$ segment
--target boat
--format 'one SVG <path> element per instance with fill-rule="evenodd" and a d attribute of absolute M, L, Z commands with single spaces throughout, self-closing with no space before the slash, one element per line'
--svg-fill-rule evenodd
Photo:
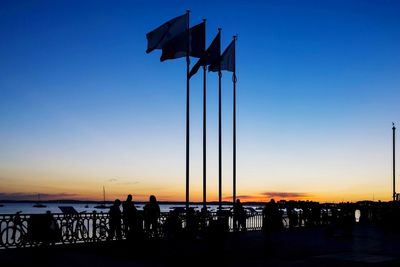
<path fill-rule="evenodd" d="M 105 189 L 103 185 L 103 203 L 99 205 L 93 207 L 96 209 L 107 209 L 110 208 L 105 205 L 106 202 L 105 199 Z"/>
<path fill-rule="evenodd" d="M 38 202 L 32 206 L 38 208 L 43 208 L 47 207 L 47 206 L 41 203 L 40 202 L 40 194 L 38 194 Z"/>

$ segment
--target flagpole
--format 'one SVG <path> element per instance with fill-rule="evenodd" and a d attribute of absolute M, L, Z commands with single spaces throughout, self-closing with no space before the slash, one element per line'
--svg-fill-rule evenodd
<path fill-rule="evenodd" d="M 207 201 L 206 200 L 207 196 L 206 191 L 206 94 L 206 66 L 203 66 L 203 207 L 206 212 L 207 205 Z"/>
<path fill-rule="evenodd" d="M 205 212 L 207 210 L 207 206 L 206 181 L 206 134 L 206 95 L 206 67 L 204 64 L 203 69 L 203 207 Z M 203 19 L 204 22 L 206 22 L 206 19 Z"/>
<path fill-rule="evenodd" d="M 234 65 L 233 78 L 233 205 L 236 201 L 236 84 L 237 80 L 236 75 L 236 61 Z M 237 38 L 237 36 L 233 36 L 234 42 L 236 42 Z M 236 43 L 235 45 L 235 50 L 236 48 Z"/>
<path fill-rule="evenodd" d="M 190 167 L 189 160 L 189 155 L 190 149 L 189 151 L 190 139 L 189 141 L 190 135 L 190 131 L 189 127 L 190 123 L 190 111 L 189 113 L 190 107 L 190 80 L 189 76 L 190 68 L 190 60 L 189 55 L 190 51 L 190 41 L 189 20 L 190 10 L 187 10 L 188 17 L 187 24 L 188 40 L 187 44 L 186 59 L 186 66 L 187 64 L 186 73 L 186 87 L 187 91 L 186 104 L 186 211 L 188 211 L 189 207 L 189 165 Z"/>
<path fill-rule="evenodd" d="M 394 124 L 395 123 L 392 123 L 393 127 L 392 126 L 393 136 L 393 201 L 396 201 L 396 197 L 395 182 L 395 132 L 396 128 Z"/>
<path fill-rule="evenodd" d="M 222 207 L 222 95 L 221 80 L 222 76 L 221 67 L 221 62 L 219 61 L 218 77 L 219 89 L 219 209 L 223 208 Z M 220 33 L 222 29 L 218 28 L 219 33 Z"/>

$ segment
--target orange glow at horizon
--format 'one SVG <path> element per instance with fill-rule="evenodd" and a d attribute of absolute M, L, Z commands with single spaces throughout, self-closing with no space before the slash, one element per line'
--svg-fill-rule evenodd
<path fill-rule="evenodd" d="M 0 199 L 7 200 L 7 199 L 22 200 L 37 200 L 37 194 L 41 194 L 41 200 L 62 200 L 103 201 L 102 187 L 96 188 L 91 187 L 87 189 L 81 187 L 73 190 L 61 190 L 58 188 L 30 187 L 33 189 L 23 191 L 12 188 L 0 191 Z M 255 194 L 237 195 L 241 202 L 267 202 L 274 198 L 276 201 L 283 200 L 297 200 L 324 202 L 354 202 L 364 200 L 375 200 L 390 201 L 390 197 L 386 196 L 382 193 L 378 193 L 373 196 L 366 196 L 362 194 L 346 193 L 348 194 L 330 193 L 310 194 L 297 196 L 289 192 L 270 192 L 270 195 Z M 106 201 L 111 201 L 115 199 L 125 200 L 127 194 L 133 194 L 134 201 L 143 202 L 148 201 L 149 195 L 154 194 L 159 201 L 178 202 L 184 202 L 185 198 L 185 194 L 177 191 L 168 193 L 162 193 L 137 191 L 127 188 L 124 189 L 120 188 L 106 187 Z M 191 194 L 190 202 L 202 202 L 202 192 L 196 192 Z M 215 191 L 207 195 L 207 202 L 218 202 L 218 195 Z M 228 194 L 223 196 L 223 201 L 228 202 L 232 201 L 232 196 Z"/>

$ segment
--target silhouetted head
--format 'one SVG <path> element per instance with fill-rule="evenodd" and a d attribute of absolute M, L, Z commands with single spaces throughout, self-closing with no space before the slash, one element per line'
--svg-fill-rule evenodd
<path fill-rule="evenodd" d="M 151 195 L 149 199 L 150 202 L 152 203 L 156 203 L 157 201 L 155 196 L 153 195 Z"/>
<path fill-rule="evenodd" d="M 241 203 L 239 198 L 238 200 L 237 198 L 236 203 L 240 204 Z"/>
<path fill-rule="evenodd" d="M 275 204 L 275 200 L 273 199 L 271 199 L 270 202 L 271 203 Z"/>
<path fill-rule="evenodd" d="M 127 201 L 129 202 L 132 201 L 132 196 L 130 193 L 127 197 Z"/>
<path fill-rule="evenodd" d="M 118 199 L 117 198 L 114 202 L 114 206 L 115 206 L 119 207 L 121 203 L 122 202 Z"/>

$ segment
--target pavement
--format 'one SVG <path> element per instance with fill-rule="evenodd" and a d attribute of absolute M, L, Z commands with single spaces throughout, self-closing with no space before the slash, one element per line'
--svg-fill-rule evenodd
<path fill-rule="evenodd" d="M 260 231 L 232 233 L 222 239 L 215 237 L 205 240 L 181 240 L 177 241 L 159 240 L 152 240 L 129 243 L 125 241 L 115 242 L 67 245 L 48 247 L 0 250 L 0 266 L 4 267 L 13 266 L 61 266 L 83 267 L 94 266 L 98 267 L 109 266 L 117 267 L 122 266 L 186 266 L 228 266 L 232 267 L 241 266 L 328 266 L 340 267 L 351 266 L 400 266 L 400 231 L 396 232 L 385 230 L 376 226 L 366 225 L 356 225 L 351 236 L 346 236 L 338 230 L 333 236 L 326 236 L 326 228 L 321 227 L 305 229 L 293 229 L 267 234 Z"/>

